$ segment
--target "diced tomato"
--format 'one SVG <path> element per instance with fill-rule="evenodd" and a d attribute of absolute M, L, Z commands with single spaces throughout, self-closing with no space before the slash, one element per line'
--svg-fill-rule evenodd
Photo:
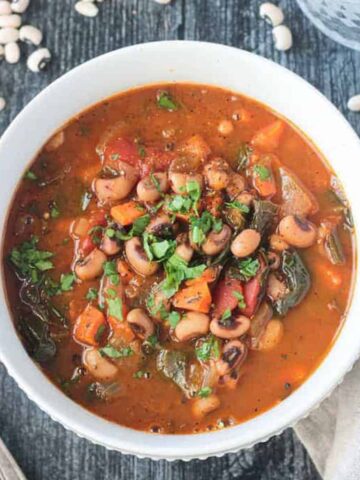
<path fill-rule="evenodd" d="M 136 144 L 122 137 L 120 137 L 109 142 L 106 146 L 104 150 L 104 165 L 111 167 L 116 169 L 118 161 L 122 161 L 127 163 L 136 167 L 139 165 L 140 157 L 139 150 Z"/>
<path fill-rule="evenodd" d="M 107 222 L 106 218 L 106 214 L 105 210 L 100 209 L 90 213 L 89 222 L 89 229 L 93 228 L 95 226 L 106 226 Z"/>
<path fill-rule="evenodd" d="M 166 171 L 174 156 L 172 152 L 165 152 L 153 147 L 144 147 L 144 158 L 140 160 L 140 173 L 142 178 L 148 175 L 154 171 Z"/>
<path fill-rule="evenodd" d="M 256 276 L 247 282 L 244 286 L 244 297 L 246 308 L 241 309 L 241 313 L 250 318 L 255 314 L 258 307 L 262 299 L 264 293 L 264 289 L 262 287 L 262 283 L 264 280 L 264 271 L 268 269 L 261 255 L 260 254 L 258 258 L 260 263 L 260 267 Z"/>
<path fill-rule="evenodd" d="M 87 235 L 79 241 L 79 245 L 78 250 L 81 256 L 84 257 L 88 255 L 96 246 L 93 242 L 91 236 L 89 235 Z"/>
<path fill-rule="evenodd" d="M 234 296 L 233 292 L 237 292 L 243 295 L 243 289 L 241 281 L 237 279 L 231 278 L 227 278 L 219 282 L 215 290 L 213 298 L 213 302 L 215 306 L 215 314 L 221 316 L 227 309 L 234 310 L 238 305 L 239 300 Z"/>

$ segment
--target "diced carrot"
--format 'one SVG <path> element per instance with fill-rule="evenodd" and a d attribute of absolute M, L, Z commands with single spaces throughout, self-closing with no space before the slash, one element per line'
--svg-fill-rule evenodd
<path fill-rule="evenodd" d="M 173 305 L 177 308 L 205 313 L 209 312 L 212 300 L 211 294 L 209 289 L 207 283 L 197 283 L 197 284 L 183 289 L 176 293 L 173 299 Z"/>
<path fill-rule="evenodd" d="M 276 194 L 276 186 L 275 181 L 272 175 L 268 178 L 269 179 L 263 180 L 258 176 L 254 176 L 253 183 L 260 196 L 265 197 L 270 197 Z"/>
<path fill-rule="evenodd" d="M 114 336 L 121 339 L 126 343 L 128 344 L 134 340 L 135 339 L 135 335 L 127 322 L 122 322 L 117 319 L 117 318 L 110 316 L 107 319 L 112 331 Z"/>
<path fill-rule="evenodd" d="M 183 154 L 188 155 L 197 159 L 199 163 L 204 162 L 211 152 L 209 145 L 208 145 L 201 135 L 194 135 L 186 140 L 181 147 Z"/>
<path fill-rule="evenodd" d="M 254 146 L 266 151 L 272 151 L 276 149 L 279 145 L 280 139 L 285 127 L 285 125 L 281 120 L 277 120 L 258 131 L 253 137 L 251 142 Z"/>
<path fill-rule="evenodd" d="M 73 333 L 76 340 L 82 343 L 93 346 L 98 346 L 104 333 L 106 329 L 106 322 L 104 314 L 99 310 L 90 304 L 89 303 L 84 310 L 78 317 L 75 324 Z"/>
<path fill-rule="evenodd" d="M 104 165 L 117 169 L 119 160 L 125 162 L 137 168 L 141 160 L 139 150 L 136 144 L 122 137 L 118 137 L 109 141 L 106 145 L 104 151 Z"/>
<path fill-rule="evenodd" d="M 122 260 L 118 260 L 117 265 L 117 270 L 124 283 L 129 283 L 134 276 L 135 275 L 133 271 L 131 270 L 126 261 Z"/>
<path fill-rule="evenodd" d="M 209 267 L 204 271 L 200 277 L 194 279 L 186 280 L 185 285 L 189 287 L 203 282 L 207 283 L 211 283 L 212 282 L 216 279 L 217 275 L 217 271 L 214 267 Z"/>
<path fill-rule="evenodd" d="M 126 226 L 131 224 L 138 218 L 144 215 L 145 211 L 139 204 L 134 201 L 129 201 L 129 202 L 117 205 L 111 208 L 110 212 L 115 221 L 121 225 Z"/>

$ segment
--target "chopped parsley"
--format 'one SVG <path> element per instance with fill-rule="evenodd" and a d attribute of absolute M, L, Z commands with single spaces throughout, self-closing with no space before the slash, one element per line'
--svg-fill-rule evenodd
<path fill-rule="evenodd" d="M 175 328 L 180 321 L 181 319 L 179 312 L 173 311 L 174 312 L 170 312 L 167 316 L 167 320 L 172 328 Z"/>
<path fill-rule="evenodd" d="M 116 266 L 115 261 L 108 261 L 103 264 L 104 272 L 105 276 L 109 278 L 111 284 L 115 286 L 119 284 L 120 280 L 120 276 L 117 270 Z"/>
<path fill-rule="evenodd" d="M 161 283 L 160 287 L 165 296 L 168 298 L 172 297 L 178 290 L 182 281 L 199 277 L 203 272 L 207 268 L 205 264 L 197 265 L 199 266 L 189 267 L 188 264 L 183 259 L 176 254 L 174 254 L 165 262 L 164 267 L 166 274 L 165 280 Z"/>
<path fill-rule="evenodd" d="M 250 210 L 248 206 L 236 200 L 231 202 L 226 202 L 225 204 L 227 207 L 239 210 L 242 213 L 249 213 Z"/>
<path fill-rule="evenodd" d="M 100 349 L 99 350 L 99 351 L 102 356 L 106 356 L 110 358 L 116 359 L 125 358 L 130 356 L 134 354 L 133 350 L 129 347 L 125 347 L 120 349 L 118 349 L 109 344 L 104 347 Z"/>
<path fill-rule="evenodd" d="M 162 240 L 151 234 L 144 232 L 143 237 L 143 244 L 144 250 L 147 256 L 150 261 L 155 260 L 162 262 L 166 260 L 174 253 L 176 246 L 176 241 L 172 240 Z"/>
<path fill-rule="evenodd" d="M 230 318 L 232 314 L 230 309 L 228 307 L 224 312 L 221 317 L 221 321 L 222 321 L 226 320 Z"/>
<path fill-rule="evenodd" d="M 195 349 L 195 354 L 198 360 L 203 361 L 207 361 L 213 358 L 217 359 L 220 357 L 220 353 L 219 342 L 215 336 L 211 335 L 211 336 L 201 343 L 201 345 Z"/>
<path fill-rule="evenodd" d="M 162 195 L 164 193 L 161 190 L 160 184 L 159 180 L 158 180 L 153 172 L 150 173 L 150 178 L 155 187 L 158 192 Z"/>
<path fill-rule="evenodd" d="M 94 226 L 89 230 L 89 234 L 93 243 L 96 245 L 100 245 L 101 242 L 104 229 L 103 227 L 99 226 Z"/>
<path fill-rule="evenodd" d="M 89 289 L 86 295 L 86 299 L 90 301 L 95 300 L 98 298 L 98 290 L 95 288 L 89 288 Z"/>
<path fill-rule="evenodd" d="M 206 240 L 206 235 L 210 230 L 214 230 L 218 234 L 221 230 L 223 225 L 222 220 L 215 217 L 208 211 L 204 211 L 200 218 L 192 217 L 190 218 L 190 222 L 191 238 L 194 244 L 200 245 Z"/>
<path fill-rule="evenodd" d="M 172 98 L 170 94 L 166 91 L 159 91 L 157 95 L 157 105 L 161 108 L 165 109 L 169 111 L 175 111 L 178 109 L 178 105 Z"/>
<path fill-rule="evenodd" d="M 132 238 L 137 236 L 141 236 L 150 222 L 151 219 L 149 214 L 145 214 L 135 220 L 129 232 L 128 233 L 116 232 L 119 233 L 115 236 L 121 240 L 128 240 Z"/>
<path fill-rule="evenodd" d="M 53 203 L 50 210 L 50 217 L 53 219 L 55 219 L 59 217 L 60 215 L 60 211 L 57 206 L 56 203 Z"/>
<path fill-rule="evenodd" d="M 233 291 L 232 293 L 233 297 L 235 297 L 238 301 L 238 307 L 242 309 L 246 308 L 246 304 L 245 302 L 244 295 L 241 293 L 237 291 Z"/>
<path fill-rule="evenodd" d="M 250 258 L 243 260 L 238 263 L 240 275 L 244 278 L 245 281 L 247 281 L 254 277 L 257 273 L 259 269 L 260 265 L 260 263 L 258 259 L 253 259 Z"/>
<path fill-rule="evenodd" d="M 95 338 L 96 342 L 100 342 L 103 334 L 104 334 L 105 330 L 106 330 L 106 326 L 103 324 L 101 324 L 98 329 L 95 335 Z"/>
<path fill-rule="evenodd" d="M 24 178 L 32 181 L 34 181 L 38 179 L 38 178 L 36 174 L 30 170 L 29 170 L 25 173 Z"/>
<path fill-rule="evenodd" d="M 198 204 L 201 197 L 201 187 L 199 183 L 195 180 L 191 180 L 186 183 L 184 193 L 187 193 L 183 195 L 176 195 L 172 196 L 168 202 L 167 206 L 169 210 L 175 213 L 186 214 L 190 213 L 191 209 L 198 216 Z"/>
<path fill-rule="evenodd" d="M 61 275 L 60 280 L 60 288 L 62 292 L 67 292 L 71 290 L 72 290 L 74 282 L 75 282 L 75 274 L 71 272 L 70 273 L 64 274 Z"/>
<path fill-rule="evenodd" d="M 270 176 L 270 170 L 266 167 L 263 165 L 262 165 L 258 164 L 260 165 L 255 165 L 253 168 L 254 173 L 259 177 L 261 181 L 266 181 Z"/>
<path fill-rule="evenodd" d="M 34 283 L 38 282 L 42 276 L 43 273 L 53 268 L 53 264 L 50 259 L 53 257 L 53 253 L 48 251 L 40 250 L 37 247 L 39 240 L 37 236 L 33 236 L 30 241 L 25 241 L 20 245 L 13 248 L 10 254 L 10 260 L 15 266 L 22 276 L 30 280 Z"/>
<path fill-rule="evenodd" d="M 208 386 L 206 387 L 204 387 L 198 390 L 197 395 L 198 396 L 201 398 L 207 398 L 212 392 L 212 388 Z"/>
<path fill-rule="evenodd" d="M 137 379 L 146 378 L 146 379 L 150 378 L 150 373 L 142 370 L 138 370 L 133 374 L 133 378 Z"/>
<path fill-rule="evenodd" d="M 113 317 L 120 321 L 123 321 L 123 305 L 122 300 L 121 298 L 117 296 L 116 291 L 112 289 L 107 289 L 106 293 L 107 293 L 108 298 L 107 299 L 108 311 L 108 315 Z"/>

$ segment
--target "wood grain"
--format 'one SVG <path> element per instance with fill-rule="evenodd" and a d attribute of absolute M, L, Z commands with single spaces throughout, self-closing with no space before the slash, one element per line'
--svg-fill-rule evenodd
<path fill-rule="evenodd" d="M 27 70 L 24 63 L 14 66 L 2 63 L 0 71 L 0 94 L 8 100 L 8 106 L 0 115 L 0 133 L 4 130 L 17 113 L 39 92 L 60 75 L 90 58 L 126 45 L 164 39 L 191 39 L 211 41 L 237 46 L 270 58 L 296 72 L 322 91 L 346 116 L 355 129 L 360 133 L 360 115 L 346 111 L 346 103 L 349 96 L 360 92 L 360 54 L 336 44 L 317 31 L 301 13 L 294 0 L 279 0 L 286 14 L 286 22 L 292 29 L 294 36 L 294 47 L 286 54 L 274 50 L 270 30 L 258 17 L 259 0 L 175 0 L 168 6 L 157 5 L 153 0 L 106 0 L 100 7 L 100 15 L 93 20 L 80 16 L 73 11 L 74 0 L 33 0 L 24 20 L 39 27 L 45 34 L 44 42 L 53 53 L 53 61 L 45 72 L 34 74 Z M 248 450 L 205 461 L 179 462 L 172 463 L 143 460 L 108 451 L 79 438 L 54 422 L 26 397 L 7 374 L 4 367 L 0 366 L 0 434 L 30 480 L 101 480 L 128 479 L 143 480 L 210 480 L 315 480 L 319 478 L 304 449 L 290 429 L 279 436 Z M 23 50 L 24 58 L 31 48 L 26 46 Z M 320 116 L 313 122 L 321 122 Z"/>

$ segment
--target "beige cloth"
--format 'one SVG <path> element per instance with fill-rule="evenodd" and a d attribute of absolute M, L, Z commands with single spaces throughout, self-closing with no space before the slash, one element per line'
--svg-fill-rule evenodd
<path fill-rule="evenodd" d="M 360 361 L 358 361 L 351 372 L 346 376 L 344 382 L 335 390 L 331 396 L 322 403 L 320 407 L 312 412 L 309 417 L 299 422 L 295 428 L 295 432 L 303 443 L 324 480 L 360 480 Z"/>

